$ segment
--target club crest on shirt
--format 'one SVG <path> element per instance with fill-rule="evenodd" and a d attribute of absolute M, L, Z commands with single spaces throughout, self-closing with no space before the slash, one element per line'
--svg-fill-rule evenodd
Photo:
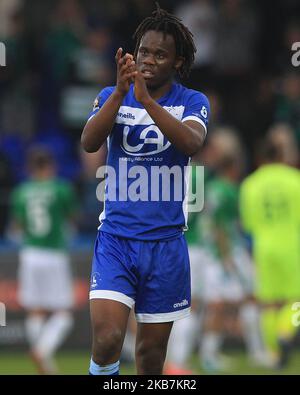
<path fill-rule="evenodd" d="M 100 281 L 102 281 L 99 273 L 97 272 L 93 273 L 93 274 L 91 278 L 91 289 L 96 288 L 99 284 Z"/>
<path fill-rule="evenodd" d="M 94 101 L 93 106 L 93 111 L 100 109 L 99 108 L 99 101 L 100 97 L 99 99 L 98 95 Z"/>

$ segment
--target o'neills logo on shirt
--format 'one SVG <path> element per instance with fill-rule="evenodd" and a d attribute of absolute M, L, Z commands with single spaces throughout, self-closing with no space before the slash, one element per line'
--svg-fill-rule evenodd
<path fill-rule="evenodd" d="M 132 114 L 128 112 L 129 113 L 124 113 L 118 112 L 118 117 L 126 119 L 130 119 L 135 120 L 135 116 Z"/>

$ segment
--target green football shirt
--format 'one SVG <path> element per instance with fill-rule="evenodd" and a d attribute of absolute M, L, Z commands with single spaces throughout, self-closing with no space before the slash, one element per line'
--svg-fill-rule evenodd
<path fill-rule="evenodd" d="M 202 242 L 205 248 L 208 248 L 216 257 L 220 258 L 221 256 L 216 240 L 216 229 L 220 229 L 225 233 L 226 237 L 230 244 L 230 249 L 239 244 L 241 240 L 239 233 L 238 222 L 238 198 L 239 190 L 238 185 L 224 178 L 215 176 L 212 180 L 206 183 L 205 188 L 205 207 L 200 219 L 201 223 Z"/>
<path fill-rule="evenodd" d="M 45 248 L 60 249 L 64 249 L 66 244 L 65 233 L 65 227 L 68 219 L 74 214 L 76 207 L 76 197 L 73 189 L 71 185 L 65 181 L 54 179 L 41 181 L 32 180 L 23 183 L 14 190 L 12 196 L 12 214 L 17 221 L 21 224 L 24 234 L 24 241 L 25 245 Z"/>
<path fill-rule="evenodd" d="M 193 245 L 194 246 L 202 246 L 202 238 L 201 221 L 201 217 L 203 213 L 203 209 L 202 211 L 190 212 L 188 214 L 188 229 L 185 235 L 187 242 L 189 246 Z M 197 175 L 196 166 L 203 166 L 198 163 L 191 163 L 190 181 L 189 179 L 190 187 L 189 191 L 195 193 L 196 189 L 201 192 L 200 189 L 205 191 L 205 187 L 207 183 L 212 177 L 211 171 L 207 168 L 204 169 L 204 173 L 200 172 L 198 175 L 199 178 L 197 180 Z"/>

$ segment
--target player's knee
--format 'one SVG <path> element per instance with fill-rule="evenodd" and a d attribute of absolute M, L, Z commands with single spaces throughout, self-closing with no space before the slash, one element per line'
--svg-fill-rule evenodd
<path fill-rule="evenodd" d="M 166 351 L 167 345 L 155 342 L 147 341 L 141 341 L 137 346 L 136 352 L 139 362 L 142 371 L 146 374 L 161 374 L 163 367 L 166 355 Z"/>
<path fill-rule="evenodd" d="M 93 341 L 93 358 L 95 362 L 101 365 L 107 364 L 110 359 L 114 357 L 119 358 L 119 354 L 121 350 L 123 337 L 120 329 L 111 326 L 103 325 L 99 326 L 101 327 L 95 328 L 94 332 Z"/>

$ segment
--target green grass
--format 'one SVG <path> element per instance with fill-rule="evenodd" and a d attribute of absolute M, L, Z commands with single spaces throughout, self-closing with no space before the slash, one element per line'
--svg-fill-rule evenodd
<path fill-rule="evenodd" d="M 1 352 L 0 357 L 0 375 L 33 375 L 37 374 L 34 364 L 26 352 L 15 352 L 11 353 L 5 352 Z M 72 351 L 74 352 L 59 352 L 57 355 L 57 364 L 60 374 L 73 375 L 86 375 L 88 371 L 90 356 L 89 352 Z M 125 365 L 122 370 L 122 374 L 135 374 L 134 367 Z"/>
<path fill-rule="evenodd" d="M 276 374 L 295 374 L 299 375 L 300 357 L 300 352 L 293 355 L 290 362 L 289 366 L 285 369 L 279 372 L 261 368 L 254 367 L 249 363 L 247 358 L 243 352 L 232 352 L 227 354 L 232 361 L 231 368 L 226 374 L 235 374 L 239 375 L 246 374 L 257 374 L 261 375 Z M 35 367 L 25 352 L 24 353 L 18 352 L 13 353 L 1 352 L 0 357 L 0 375 L 15 375 L 19 374 L 24 375 L 32 375 L 36 374 Z M 89 353 L 85 352 L 73 351 L 75 352 L 60 352 L 57 356 L 57 361 L 61 374 L 82 375 L 86 375 L 87 373 L 90 357 Z M 195 374 L 205 374 L 202 370 L 196 356 L 191 358 L 190 365 Z M 135 374 L 135 369 L 133 365 L 129 365 L 121 364 L 121 374 L 126 375 Z"/>

